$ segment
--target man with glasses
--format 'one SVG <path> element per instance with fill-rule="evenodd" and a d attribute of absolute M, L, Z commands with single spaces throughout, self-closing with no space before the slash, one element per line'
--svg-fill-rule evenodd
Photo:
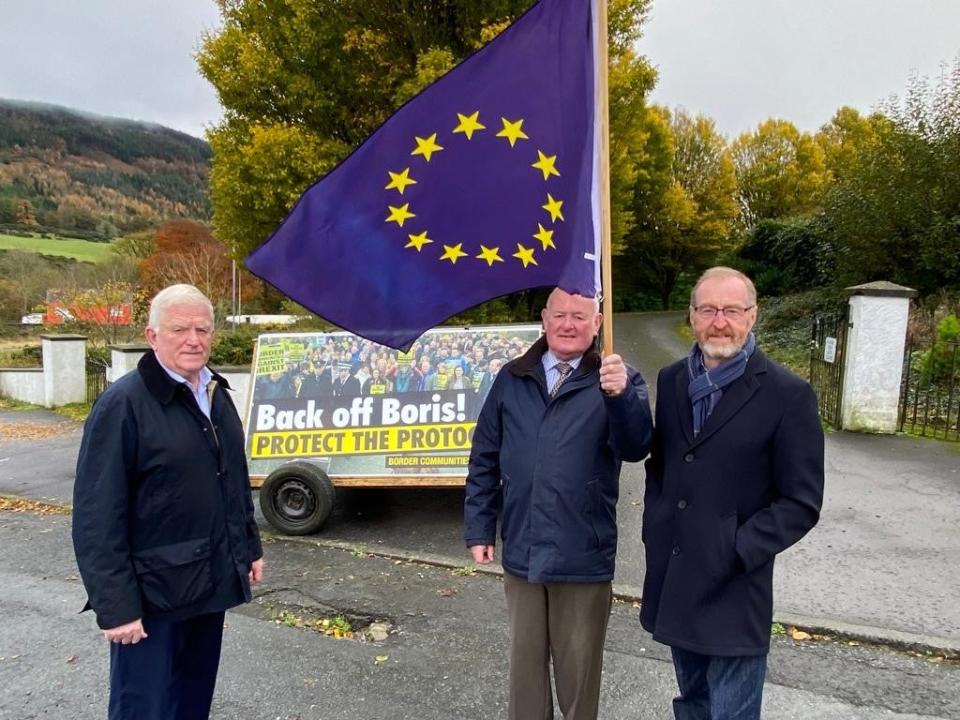
<path fill-rule="evenodd" d="M 757 316 L 755 287 L 748 277 L 731 268 L 715 267 L 702 274 L 691 294 L 690 319 L 696 342 L 688 356 L 659 374 L 654 442 L 647 464 L 642 534 L 647 561 L 640 621 L 656 640 L 670 646 L 680 693 L 672 702 L 676 720 L 754 720 L 760 716 L 772 616 L 772 581 L 775 556 L 804 536 L 818 522 L 824 483 L 823 438 L 815 396 L 810 385 L 765 356 L 758 348 L 751 331 Z"/>

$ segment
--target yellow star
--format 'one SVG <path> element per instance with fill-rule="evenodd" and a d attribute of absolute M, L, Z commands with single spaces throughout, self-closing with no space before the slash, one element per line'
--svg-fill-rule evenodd
<path fill-rule="evenodd" d="M 512 256 L 520 259 L 523 263 L 524 268 L 531 264 L 538 265 L 534 257 L 534 249 L 525 247 L 521 244 L 518 243 L 518 252 L 513 254 Z"/>
<path fill-rule="evenodd" d="M 468 254 L 462 251 L 462 243 L 452 246 L 444 245 L 444 252 L 440 259 L 441 260 L 449 260 L 452 264 L 456 264 L 457 260 L 462 257 L 466 257 Z"/>
<path fill-rule="evenodd" d="M 409 206 L 409 202 L 399 207 L 389 206 L 388 207 L 390 214 L 384 222 L 396 222 L 401 228 L 405 221 L 416 216 L 416 215 L 408 210 Z"/>
<path fill-rule="evenodd" d="M 518 139 L 529 139 L 527 135 L 523 132 L 522 127 L 523 119 L 512 122 L 505 118 L 501 118 L 503 125 L 502 130 L 497 133 L 496 137 L 506 137 L 509 141 L 512 148 Z"/>
<path fill-rule="evenodd" d="M 425 231 L 417 235 L 412 234 L 408 235 L 410 241 L 403 247 L 408 248 L 415 248 L 419 253 L 425 245 L 435 242 L 427 237 L 429 231 Z"/>
<path fill-rule="evenodd" d="M 433 153 L 445 149 L 436 143 L 437 132 L 426 138 L 415 137 L 417 148 L 410 155 L 422 155 L 429 162 Z"/>
<path fill-rule="evenodd" d="M 457 113 L 460 122 L 454 130 L 453 133 L 464 133 L 468 140 L 472 139 L 472 134 L 476 131 L 486 129 L 486 127 L 480 123 L 478 119 L 479 111 L 478 111 L 469 116 Z"/>
<path fill-rule="evenodd" d="M 551 247 L 556 248 L 552 238 L 554 231 L 545 229 L 542 224 L 538 223 L 538 233 L 534 234 L 533 237 L 539 240 L 543 246 L 543 251 Z"/>
<path fill-rule="evenodd" d="M 546 180 L 552 175 L 560 176 L 560 173 L 555 169 L 556 156 L 547 156 L 539 150 L 537 150 L 539 158 L 538 162 L 532 164 L 532 167 L 536 168 L 542 171 L 544 176 L 544 180 Z"/>
<path fill-rule="evenodd" d="M 504 262 L 503 258 L 499 256 L 499 250 L 497 247 L 489 248 L 481 244 L 481 253 L 475 258 L 487 261 L 489 266 L 492 266 L 494 262 Z"/>
<path fill-rule="evenodd" d="M 417 181 L 409 177 L 410 168 L 406 168 L 401 173 L 396 173 L 388 171 L 391 181 L 384 189 L 396 189 L 402 195 L 405 189 L 408 185 L 417 184 Z"/>
<path fill-rule="evenodd" d="M 561 210 L 563 204 L 563 200 L 555 200 L 548 192 L 547 199 L 547 203 L 542 206 L 550 214 L 552 222 L 556 222 L 557 219 L 564 222 L 564 217 Z"/>

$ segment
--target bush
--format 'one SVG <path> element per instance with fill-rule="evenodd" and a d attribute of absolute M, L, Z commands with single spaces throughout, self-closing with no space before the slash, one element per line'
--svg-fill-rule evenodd
<path fill-rule="evenodd" d="M 788 367 L 802 377 L 807 377 L 809 373 L 809 359 L 812 321 L 816 315 L 840 312 L 845 312 L 844 292 L 830 288 L 820 288 L 802 293 L 780 297 L 760 297 L 758 317 L 754 330 L 760 348 L 772 358 Z"/>
<path fill-rule="evenodd" d="M 936 340 L 932 348 L 922 353 L 920 357 L 921 377 L 923 383 L 950 383 L 960 371 L 958 364 L 958 346 L 960 346 L 960 319 L 955 315 L 951 314 L 943 318 L 937 327 L 937 335 Z"/>
<path fill-rule="evenodd" d="M 263 328 L 246 325 L 242 325 L 234 329 L 224 330 L 218 333 L 211 352 L 210 365 L 218 366 L 246 365 L 252 363 L 253 351 L 257 336 Z"/>
<path fill-rule="evenodd" d="M 111 353 L 108 347 L 104 346 L 97 346 L 88 342 L 86 348 L 86 367 L 88 371 L 98 370 L 111 366 Z"/>
<path fill-rule="evenodd" d="M 16 348 L 8 348 L 0 353 L 0 367 L 11 368 L 29 368 L 42 367 L 42 348 L 40 344 L 34 345 L 27 345 Z"/>
<path fill-rule="evenodd" d="M 755 225 L 739 254 L 744 271 L 751 276 L 761 295 L 784 295 L 808 290 L 828 283 L 833 273 L 833 251 L 820 222 L 817 218 L 797 218 L 784 220 L 765 220 Z"/>

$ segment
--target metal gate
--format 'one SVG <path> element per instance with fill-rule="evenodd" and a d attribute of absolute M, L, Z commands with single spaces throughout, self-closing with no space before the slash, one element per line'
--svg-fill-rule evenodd
<path fill-rule="evenodd" d="M 900 402 L 899 431 L 960 442 L 960 342 L 938 340 L 926 345 L 910 342 L 906 347 Z"/>
<path fill-rule="evenodd" d="M 847 307 L 835 313 L 815 316 L 812 328 L 810 359 L 810 381 L 817 395 L 819 410 L 822 419 L 838 430 L 840 427 L 844 353 L 848 324 Z"/>
<path fill-rule="evenodd" d="M 88 364 L 86 374 L 86 403 L 91 404 L 103 393 L 107 386 L 106 373 L 106 368 L 100 365 Z"/>

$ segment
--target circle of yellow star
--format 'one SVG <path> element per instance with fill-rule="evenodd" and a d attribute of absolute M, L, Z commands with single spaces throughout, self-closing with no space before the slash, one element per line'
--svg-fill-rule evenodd
<path fill-rule="evenodd" d="M 402 228 L 404 223 L 408 218 L 409 219 L 417 216 L 413 213 L 409 211 L 409 203 L 406 203 L 400 207 L 388 206 L 390 213 L 385 222 L 395 222 Z"/>
<path fill-rule="evenodd" d="M 502 117 L 501 120 L 504 127 L 497 133 L 496 137 L 506 137 L 513 148 L 518 139 L 530 139 L 523 131 L 522 128 L 523 119 L 512 122 Z"/>
<path fill-rule="evenodd" d="M 475 257 L 478 259 L 483 260 L 488 262 L 488 266 L 492 267 L 494 262 L 504 262 L 503 258 L 499 256 L 499 248 L 495 247 L 489 248 L 481 244 L 481 253 Z"/>
<path fill-rule="evenodd" d="M 555 167 L 557 155 L 547 156 L 541 151 L 537 151 L 539 158 L 538 162 L 532 164 L 532 167 L 539 169 L 543 174 L 545 181 L 552 175 L 559 176 L 561 175 Z"/>
<path fill-rule="evenodd" d="M 564 217 L 561 210 L 563 204 L 563 200 L 555 200 L 549 192 L 547 195 L 547 203 L 542 206 L 543 209 L 547 210 L 551 217 L 551 221 L 556 222 L 557 220 L 564 221 Z"/>
<path fill-rule="evenodd" d="M 472 115 L 468 116 L 458 113 L 459 125 L 452 131 L 455 133 L 461 133 L 465 134 L 468 140 L 471 140 L 474 132 L 487 128 L 478 121 L 479 111 L 475 111 Z"/>
<path fill-rule="evenodd" d="M 429 163 L 433 153 L 443 150 L 443 147 L 436 143 L 437 133 L 434 133 L 427 138 L 414 137 L 418 147 L 411 152 L 411 156 L 422 155 Z"/>
<path fill-rule="evenodd" d="M 466 257 L 468 254 L 462 251 L 462 242 L 454 246 L 444 245 L 444 252 L 440 259 L 441 260 L 449 260 L 452 264 L 456 264 L 457 260 L 462 257 Z"/>
<path fill-rule="evenodd" d="M 395 189 L 402 195 L 405 189 L 408 185 L 417 184 L 417 181 L 409 177 L 410 168 L 406 168 L 401 173 L 387 172 L 391 179 L 389 184 L 384 189 Z"/>
<path fill-rule="evenodd" d="M 408 234 L 409 242 L 403 247 L 408 248 L 413 248 L 420 252 L 425 245 L 435 242 L 433 240 L 428 238 L 428 230 L 416 235 L 412 234 Z"/>
<path fill-rule="evenodd" d="M 530 264 L 537 265 L 534 255 L 535 250 L 532 248 L 527 248 L 522 245 L 523 244 L 517 243 L 518 252 L 511 255 L 519 259 L 523 262 L 524 269 Z"/>
<path fill-rule="evenodd" d="M 538 223 L 538 233 L 534 234 L 533 237 L 539 240 L 542 244 L 544 251 L 550 247 L 556 248 L 552 238 L 554 231 L 552 230 L 548 230 L 542 226 L 542 224 Z"/>

